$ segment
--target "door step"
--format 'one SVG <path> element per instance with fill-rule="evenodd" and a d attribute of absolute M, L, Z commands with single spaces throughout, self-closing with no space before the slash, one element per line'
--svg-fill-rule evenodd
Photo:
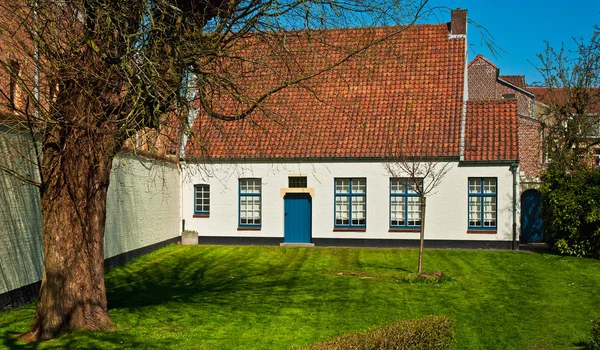
<path fill-rule="evenodd" d="M 314 247 L 314 244 L 312 243 L 280 243 L 280 247 Z"/>

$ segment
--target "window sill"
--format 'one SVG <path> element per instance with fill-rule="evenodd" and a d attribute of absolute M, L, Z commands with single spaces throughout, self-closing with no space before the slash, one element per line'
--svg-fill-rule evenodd
<path fill-rule="evenodd" d="M 237 231 L 260 231 L 261 229 L 261 227 L 239 227 L 238 226 Z"/>
<path fill-rule="evenodd" d="M 366 232 L 366 228 L 335 228 L 334 227 L 333 232 Z"/>
<path fill-rule="evenodd" d="M 194 213 L 193 218 L 209 218 L 210 216 L 210 214 L 195 214 Z"/>
<path fill-rule="evenodd" d="M 387 231 L 389 232 L 393 232 L 408 233 L 420 233 L 420 229 L 418 228 L 391 228 Z"/>
<path fill-rule="evenodd" d="M 467 234 L 496 234 L 497 232 L 497 230 L 496 229 L 490 230 L 485 230 L 469 229 L 468 231 L 467 229 Z"/>

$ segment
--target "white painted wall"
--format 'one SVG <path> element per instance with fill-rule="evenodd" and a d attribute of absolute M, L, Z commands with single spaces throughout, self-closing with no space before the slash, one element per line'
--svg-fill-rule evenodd
<path fill-rule="evenodd" d="M 181 198 L 180 173 L 177 165 L 148 159 L 139 159 L 130 155 L 121 155 L 113 161 L 107 204 L 107 217 L 105 235 L 105 259 L 130 251 L 174 238 L 180 235 L 181 214 L 180 210 Z M 0 172 L 0 294 L 37 282 L 41 279 L 43 270 L 43 255 L 39 191 L 33 186 L 27 185 L 12 177 Z M 14 145 L 9 146 L 0 140 L 0 163 L 10 160 L 9 154 L 14 153 Z"/>
<path fill-rule="evenodd" d="M 312 201 L 312 238 L 418 239 L 419 233 L 389 232 L 389 174 L 382 163 L 341 163 L 266 163 L 194 165 L 188 164 L 183 166 L 182 211 L 186 229 L 196 230 L 202 236 L 257 237 L 284 237 L 284 202 L 279 189 L 288 188 L 288 175 L 307 175 L 309 188 L 315 189 Z M 512 241 L 512 175 L 508 165 L 496 166 L 464 166 L 453 163 L 451 168 L 434 194 L 428 197 L 425 229 L 426 239 L 445 240 L 467 240 Z M 366 232 L 334 232 L 334 178 L 359 177 L 367 179 L 367 217 Z M 468 219 L 468 177 L 497 177 L 498 229 L 496 234 L 479 234 L 467 233 Z M 238 231 L 238 178 L 255 177 L 262 179 L 262 226 L 260 231 Z M 211 200 L 210 218 L 193 218 L 193 184 L 209 183 Z"/>
<path fill-rule="evenodd" d="M 181 200 L 180 193 L 181 178 L 178 167 L 170 163 L 144 158 L 139 158 L 132 155 L 122 155 L 113 160 L 110 183 L 107 201 L 107 215 L 105 233 L 105 258 L 109 258 L 117 255 L 171 239 L 180 235 L 181 216 L 180 209 Z"/>

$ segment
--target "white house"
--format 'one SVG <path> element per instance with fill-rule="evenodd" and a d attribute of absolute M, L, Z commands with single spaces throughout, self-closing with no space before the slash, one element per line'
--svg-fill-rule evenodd
<path fill-rule="evenodd" d="M 416 25 L 396 35 L 397 27 L 331 30 L 323 34 L 331 40 L 342 42 L 354 40 L 364 34 L 390 38 L 362 54 L 320 74 L 298 86 L 289 87 L 267 98 L 263 105 L 245 118 L 232 122 L 220 121 L 200 113 L 192 126 L 198 138 L 188 141 L 182 166 L 182 217 L 185 229 L 198 231 L 200 243 L 250 244 L 309 243 L 317 245 L 366 246 L 414 246 L 418 242 L 421 219 L 419 210 L 420 198 L 411 188 L 414 181 L 406 174 L 392 176 L 384 165 L 400 156 L 418 161 L 427 159 L 450 164 L 451 168 L 433 194 L 428 196 L 425 235 L 428 247 L 462 247 L 511 248 L 516 242 L 518 202 L 515 197 L 519 169 L 517 100 L 468 101 L 467 76 L 466 10 L 455 10 L 450 24 Z M 313 67 L 328 64 L 315 53 Z M 278 78 L 264 77 L 267 85 Z"/>

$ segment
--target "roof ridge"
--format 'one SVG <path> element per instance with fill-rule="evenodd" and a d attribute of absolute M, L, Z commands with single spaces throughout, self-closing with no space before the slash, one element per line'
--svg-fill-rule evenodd
<path fill-rule="evenodd" d="M 498 67 L 493 63 L 482 55 L 483 54 L 479 54 L 468 64 L 468 68 L 469 67 L 477 60 L 481 59 L 495 68 L 498 69 Z"/>

